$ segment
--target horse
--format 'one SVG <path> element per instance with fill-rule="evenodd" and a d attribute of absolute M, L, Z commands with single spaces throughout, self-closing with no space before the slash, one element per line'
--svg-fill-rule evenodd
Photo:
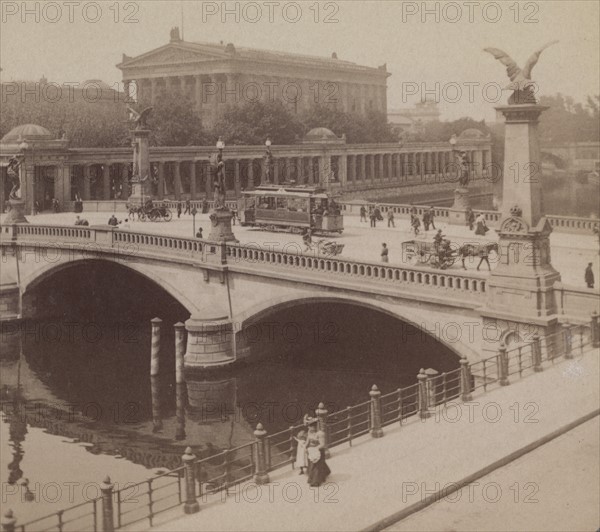
<path fill-rule="evenodd" d="M 477 244 L 469 243 L 465 244 L 459 248 L 458 254 L 461 258 L 462 266 L 466 271 L 465 258 L 470 257 L 474 257 L 479 256 L 483 260 L 487 260 L 488 255 L 493 251 L 497 254 L 499 249 L 498 243 L 494 242 L 489 242 L 484 244 L 475 243 Z M 489 267 L 489 261 L 488 264 Z"/>

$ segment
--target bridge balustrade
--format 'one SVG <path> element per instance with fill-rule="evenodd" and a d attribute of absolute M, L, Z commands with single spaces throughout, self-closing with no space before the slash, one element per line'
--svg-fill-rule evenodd
<path fill-rule="evenodd" d="M 226 255 L 235 262 L 243 261 L 253 265 L 259 263 L 278 266 L 280 265 L 296 269 L 337 274 L 344 278 L 357 278 L 390 282 L 396 284 L 406 284 L 450 289 L 478 295 L 486 292 L 486 279 L 476 278 L 463 273 L 433 272 L 429 270 L 360 262 L 348 259 L 313 257 L 295 253 L 279 251 L 267 251 L 254 247 L 237 244 L 226 244 Z"/>

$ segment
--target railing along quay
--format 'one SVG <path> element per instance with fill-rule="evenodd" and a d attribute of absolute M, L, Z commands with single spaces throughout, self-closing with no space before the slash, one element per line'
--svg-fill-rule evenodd
<path fill-rule="evenodd" d="M 250 480 L 262 484 L 269 483 L 269 472 L 294 464 L 295 454 L 294 437 L 305 425 L 296 425 L 270 436 L 260 422 L 254 432 L 255 441 L 199 460 L 188 446 L 183 456 L 180 467 L 115 491 L 108 476 L 101 485 L 102 496 L 20 525 L 10 509 L 2 517 L 3 532 L 37 532 L 51 530 L 68 531 L 100 530 L 107 532 L 145 521 L 151 527 L 157 514 L 182 505 L 186 514 L 200 511 L 199 499 L 204 502 L 211 496 L 228 497 L 230 488 Z M 319 429 L 325 433 L 326 454 L 332 448 L 346 443 L 351 447 L 355 439 L 370 433 L 373 438 L 383 437 L 383 428 L 396 424 L 400 426 L 412 420 L 430 418 L 436 411 L 457 401 L 470 402 L 475 392 L 484 393 L 491 388 L 508 385 L 513 381 L 540 371 L 562 360 L 584 355 L 585 347 L 600 348 L 600 317 L 594 312 L 588 325 L 564 325 L 557 333 L 541 338 L 535 334 L 531 341 L 512 346 L 500 344 L 497 354 L 472 364 L 463 356 L 457 369 L 439 374 L 420 370 L 415 384 L 384 394 L 374 385 L 369 392 L 369 400 L 329 414 L 322 402 L 315 411 Z"/>

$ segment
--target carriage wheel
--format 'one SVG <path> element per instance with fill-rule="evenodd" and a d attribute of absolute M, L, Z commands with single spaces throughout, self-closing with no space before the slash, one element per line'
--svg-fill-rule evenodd
<path fill-rule="evenodd" d="M 171 221 L 172 217 L 172 213 L 171 211 L 167 209 L 164 215 L 164 221 L 168 222 Z"/>
<path fill-rule="evenodd" d="M 141 221 L 146 221 L 146 214 L 143 212 L 139 212 L 138 215 L 138 219 Z"/>
<path fill-rule="evenodd" d="M 148 215 L 150 221 L 155 222 L 156 222 L 159 216 L 159 214 L 156 210 L 152 210 Z"/>
<path fill-rule="evenodd" d="M 416 253 L 414 253 L 407 256 L 408 262 L 410 265 L 415 266 L 420 262 L 420 258 L 418 254 Z"/>

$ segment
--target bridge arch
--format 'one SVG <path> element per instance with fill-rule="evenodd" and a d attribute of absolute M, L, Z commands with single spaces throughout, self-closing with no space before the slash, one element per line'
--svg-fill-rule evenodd
<path fill-rule="evenodd" d="M 54 262 L 45 261 L 41 266 L 31 269 L 25 269 L 21 266 L 24 271 L 20 278 L 21 293 L 25 295 L 43 284 L 58 274 L 65 271 L 105 263 L 117 268 L 122 268 L 141 277 L 146 281 L 165 292 L 191 314 L 197 310 L 196 302 L 191 299 L 186 292 L 175 284 L 167 280 L 166 276 L 158 275 L 148 265 L 128 263 L 108 256 L 100 256 L 91 258 L 85 257 Z"/>
<path fill-rule="evenodd" d="M 438 333 L 447 325 L 456 323 L 451 320 L 442 323 L 424 312 L 412 307 L 404 307 L 400 305 L 382 302 L 377 302 L 359 297 L 340 294 L 329 294 L 325 295 L 321 292 L 292 296 L 284 296 L 267 300 L 247 309 L 243 313 L 236 316 L 237 330 L 241 331 L 264 318 L 284 310 L 305 305 L 330 303 L 345 304 L 365 308 L 388 315 L 421 331 L 441 344 L 459 358 L 466 357 L 472 361 L 480 360 L 480 355 L 474 344 L 468 341 L 470 336 L 461 331 L 458 337 L 447 338 Z"/>

